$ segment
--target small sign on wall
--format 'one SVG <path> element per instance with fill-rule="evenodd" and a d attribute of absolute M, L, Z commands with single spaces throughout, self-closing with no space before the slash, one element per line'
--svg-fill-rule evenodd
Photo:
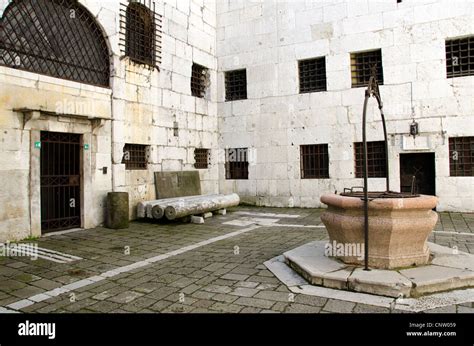
<path fill-rule="evenodd" d="M 84 144 L 84 150 L 89 150 L 89 144 Z"/>
<path fill-rule="evenodd" d="M 41 149 L 41 142 L 40 141 L 36 141 L 34 145 L 35 148 L 37 149 Z"/>
<path fill-rule="evenodd" d="M 430 141 L 428 137 L 426 136 L 420 136 L 416 137 L 408 136 L 403 136 L 403 150 L 429 150 L 430 148 Z"/>

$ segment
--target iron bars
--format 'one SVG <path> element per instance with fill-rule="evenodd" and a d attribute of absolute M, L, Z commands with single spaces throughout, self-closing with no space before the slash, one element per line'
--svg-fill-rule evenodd
<path fill-rule="evenodd" d="M 108 48 L 102 31 L 95 19 L 84 7 L 74 0 L 15 0 L 7 7 L 1 19 L 0 28 L 0 64 L 5 66 L 74 81 L 105 87 L 109 86 L 110 69 Z"/>

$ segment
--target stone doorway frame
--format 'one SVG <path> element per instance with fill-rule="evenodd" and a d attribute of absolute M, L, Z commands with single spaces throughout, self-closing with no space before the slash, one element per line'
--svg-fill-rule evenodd
<path fill-rule="evenodd" d="M 81 183 L 81 200 L 80 204 L 81 212 L 81 228 L 89 228 L 93 227 L 92 216 L 93 203 L 86 203 L 87 196 L 92 196 L 92 150 L 91 146 L 92 140 L 92 124 L 85 125 L 83 122 L 77 122 L 77 126 L 68 126 L 67 131 L 64 131 L 64 124 L 50 116 L 46 121 L 39 120 L 44 114 L 42 113 L 35 116 L 36 120 L 29 124 L 30 130 L 30 175 L 29 184 L 30 206 L 30 235 L 36 237 L 41 237 L 43 234 L 41 228 L 41 151 L 35 147 L 35 142 L 39 142 L 41 137 L 41 131 L 62 132 L 72 133 L 81 135 Z M 89 150 L 84 150 L 84 144 L 89 144 Z M 70 124 L 76 124 L 72 117 Z M 53 232 L 48 234 L 55 234 Z"/>

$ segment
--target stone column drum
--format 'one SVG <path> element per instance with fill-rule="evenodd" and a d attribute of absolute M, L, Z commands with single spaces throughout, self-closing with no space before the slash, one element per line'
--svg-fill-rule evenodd
<path fill-rule="evenodd" d="M 427 244 L 427 239 L 436 224 L 438 216 L 432 209 L 436 206 L 438 198 L 434 196 L 420 195 L 419 197 L 405 198 L 379 198 L 370 200 L 368 204 L 369 212 L 369 267 L 385 269 L 423 265 L 429 262 L 430 253 Z M 328 209 L 321 215 L 321 219 L 327 229 L 330 240 L 330 245 L 339 244 L 344 244 L 344 248 L 351 250 L 355 248 L 364 249 L 364 203 L 360 198 L 343 196 L 335 194 L 326 194 L 321 197 L 321 202 L 328 204 Z M 336 256 L 345 263 L 360 265 L 364 263 L 363 255 L 347 256 L 354 253 L 346 251 L 343 256 Z"/>

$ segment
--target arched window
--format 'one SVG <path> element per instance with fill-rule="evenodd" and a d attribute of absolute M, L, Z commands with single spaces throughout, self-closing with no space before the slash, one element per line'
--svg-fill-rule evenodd
<path fill-rule="evenodd" d="M 126 27 L 125 50 L 125 55 L 129 57 L 133 61 L 153 66 L 156 64 L 155 53 L 155 24 L 153 11 L 152 11 L 144 5 L 137 2 L 132 2 L 127 6 L 126 13 Z"/>
<path fill-rule="evenodd" d="M 91 14 L 75 0 L 13 0 L 4 13 L 0 23 L 0 64 L 6 66 L 84 83 L 108 87 L 110 74 L 109 53 L 107 45 L 101 29 Z"/>

